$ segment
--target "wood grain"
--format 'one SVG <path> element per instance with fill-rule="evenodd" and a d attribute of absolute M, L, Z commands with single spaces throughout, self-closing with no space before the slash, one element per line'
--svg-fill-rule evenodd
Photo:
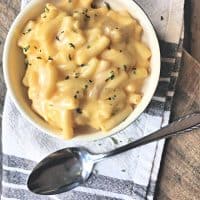
<path fill-rule="evenodd" d="M 156 199 L 161 200 L 200 200 L 200 136 L 200 131 L 190 134 L 169 140 L 166 144 L 160 171 L 155 200 Z M 180 76 L 177 87 L 176 95 L 174 101 L 172 113 L 172 120 L 191 112 L 200 110 L 200 64 L 192 58 L 188 53 L 184 52 L 184 64 L 181 70 Z M 20 5 L 20 0 L 0 0 L 0 58 L 2 58 L 3 45 L 9 28 L 11 23 L 14 19 L 19 11 Z M 194 21 L 191 24 L 192 38 L 189 38 L 189 41 L 194 41 L 191 45 L 192 52 L 195 57 L 200 60 L 200 47 L 199 32 L 200 17 L 196 17 L 200 15 L 200 0 L 191 0 L 193 13 L 192 16 L 196 16 Z M 2 70 L 1 59 L 0 62 L 0 116 L 1 114 L 1 105 L 3 105 L 3 99 L 5 92 L 5 87 L 2 79 Z"/>
<path fill-rule="evenodd" d="M 200 131 L 195 131 L 190 134 L 177 137 L 167 141 L 165 148 L 161 169 L 159 177 L 159 181 L 157 186 L 157 190 L 156 199 L 165 200 L 169 199 L 174 200 L 200 200 L 200 135 Z M 174 100 L 172 112 L 172 120 L 179 117 L 196 111 L 200 111 L 200 64 L 185 51 L 184 52 L 183 57 L 184 63 L 181 69 L 180 76 L 177 86 L 176 94 Z"/>
<path fill-rule="evenodd" d="M 198 0 L 186 0 L 185 9 L 186 10 L 185 15 L 185 30 L 186 38 L 185 42 L 186 46 L 193 57 L 199 61 L 200 61 L 200 51 L 199 53 L 200 47 L 200 39 L 199 41 L 200 35 L 200 21 L 199 17 L 200 13 L 200 1 Z"/>

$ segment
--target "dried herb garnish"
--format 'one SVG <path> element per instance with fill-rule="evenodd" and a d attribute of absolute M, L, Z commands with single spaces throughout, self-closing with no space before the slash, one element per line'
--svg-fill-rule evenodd
<path fill-rule="evenodd" d="M 69 43 L 70 47 L 74 48 L 75 50 L 75 45 L 73 43 Z"/>
<path fill-rule="evenodd" d="M 68 0 L 68 3 L 72 3 L 72 0 Z"/>
<path fill-rule="evenodd" d="M 136 74 L 136 68 L 134 66 L 132 69 L 133 74 Z"/>
<path fill-rule="evenodd" d="M 59 37 L 57 36 L 56 35 L 56 40 L 60 41 Z"/>
<path fill-rule="evenodd" d="M 94 81 L 90 80 L 88 81 L 91 83 Z"/>
<path fill-rule="evenodd" d="M 31 32 L 32 29 L 28 29 L 27 31 L 22 34 L 25 35 L 30 32 Z"/>
<path fill-rule="evenodd" d="M 87 47 L 88 49 L 92 47 L 90 46 L 89 44 Z"/>
<path fill-rule="evenodd" d="M 80 74 L 81 73 L 75 73 L 75 77 L 76 79 L 79 78 Z"/>
<path fill-rule="evenodd" d="M 53 58 L 49 56 L 48 59 L 49 61 L 53 61 Z"/>
<path fill-rule="evenodd" d="M 43 59 L 40 57 L 35 57 L 38 59 Z"/>
<path fill-rule="evenodd" d="M 127 69 L 127 65 L 123 65 L 124 69 L 125 72 Z"/>
<path fill-rule="evenodd" d="M 117 96 L 115 95 L 112 96 L 107 98 L 106 100 L 112 101 L 110 100 L 115 100 Z"/>
<path fill-rule="evenodd" d="M 69 53 L 68 57 L 70 61 L 72 60 L 71 55 Z"/>
<path fill-rule="evenodd" d="M 113 80 L 115 77 L 114 71 L 111 71 L 110 74 L 110 76 L 105 80 L 106 82 L 110 80 Z"/>
<path fill-rule="evenodd" d="M 111 141 L 112 140 L 114 144 L 118 144 L 118 140 L 113 137 L 111 137 Z"/>
<path fill-rule="evenodd" d="M 65 80 L 68 80 L 70 77 L 67 75 L 65 78 Z"/>
<path fill-rule="evenodd" d="M 30 46 L 29 44 L 27 47 L 23 48 L 23 50 L 25 53 L 29 50 Z"/>
<path fill-rule="evenodd" d="M 81 108 L 77 108 L 76 111 L 78 114 L 82 114 L 82 112 Z"/>
<path fill-rule="evenodd" d="M 78 66 L 82 67 L 85 67 L 87 65 L 85 64 L 82 64 Z"/>
<path fill-rule="evenodd" d="M 87 14 L 85 14 L 85 18 L 86 16 L 89 20 L 90 18 L 91 17 Z"/>
<path fill-rule="evenodd" d="M 88 85 L 85 85 L 84 88 L 86 91 L 88 87 Z"/>
<path fill-rule="evenodd" d="M 49 10 L 46 6 L 45 8 L 45 12 L 49 12 Z"/>
<path fill-rule="evenodd" d="M 88 9 L 84 9 L 86 10 L 83 10 L 82 14 L 84 15 L 85 19 L 86 20 L 91 18 L 88 14 Z"/>
<path fill-rule="evenodd" d="M 25 59 L 25 64 L 27 68 L 30 64 L 30 66 L 33 64 L 29 63 L 28 59 Z"/>
<path fill-rule="evenodd" d="M 74 95 L 74 99 L 77 99 L 79 97 L 76 95 Z"/>
<path fill-rule="evenodd" d="M 104 2 L 104 3 L 109 11 L 110 9 L 111 11 L 111 7 L 109 3 L 108 2 Z"/>

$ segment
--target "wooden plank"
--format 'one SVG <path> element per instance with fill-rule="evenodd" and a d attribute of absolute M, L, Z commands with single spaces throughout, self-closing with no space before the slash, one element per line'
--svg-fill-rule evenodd
<path fill-rule="evenodd" d="M 184 17 L 185 26 L 184 31 L 185 29 L 184 38 L 184 48 L 189 52 L 191 52 L 191 40 L 190 42 L 191 36 L 191 22 L 190 24 L 191 20 L 191 1 L 187 1 L 187 0 L 185 1 L 185 5 L 184 10 L 185 8 Z"/>
<path fill-rule="evenodd" d="M 200 142 L 200 131 L 195 131 L 190 134 L 177 137 L 172 139 L 168 141 L 166 145 L 160 172 L 158 185 L 157 190 L 157 199 L 162 200 L 168 199 L 175 200 L 199 200 L 200 198 Z M 200 64 L 195 60 L 186 52 L 184 51 L 183 57 L 184 65 L 182 66 L 173 105 L 172 116 L 172 120 L 176 118 L 196 111 L 200 111 Z"/>
<path fill-rule="evenodd" d="M 191 45 L 191 55 L 195 57 L 199 62 L 200 60 L 200 28 L 200 1 L 198 0 L 191 0 L 191 15 L 190 19 L 191 27 L 191 39 L 190 37 Z"/>

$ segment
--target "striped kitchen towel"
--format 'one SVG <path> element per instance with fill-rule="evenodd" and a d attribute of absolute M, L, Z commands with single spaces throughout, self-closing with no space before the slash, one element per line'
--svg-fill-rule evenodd
<path fill-rule="evenodd" d="M 72 144 L 66 142 L 47 135 L 36 129 L 23 118 L 13 104 L 8 95 L 7 96 L 5 102 L 2 127 L 3 157 L 2 165 L 3 169 L 2 180 L 2 200 L 7 199 L 34 200 L 46 200 L 51 199 L 62 200 L 134 200 L 153 199 L 164 145 L 164 141 L 157 142 L 132 150 L 120 155 L 107 159 L 96 166 L 94 173 L 86 184 L 71 191 L 60 195 L 50 196 L 40 196 L 34 194 L 27 190 L 26 182 L 29 174 L 38 161 L 50 153 L 57 150 Z M 183 14 L 184 0 L 136 0 L 146 12 L 152 21 L 157 32 L 160 42 L 162 61 L 161 78 L 156 93 L 146 111 L 132 124 L 124 130 L 111 137 L 88 143 L 86 142 L 80 144 L 85 146 L 93 152 L 105 152 L 126 144 L 152 132 L 168 124 L 172 100 L 174 95 L 175 87 L 180 67 L 182 51 Z M 22 9 L 28 1 L 22 0 Z"/>

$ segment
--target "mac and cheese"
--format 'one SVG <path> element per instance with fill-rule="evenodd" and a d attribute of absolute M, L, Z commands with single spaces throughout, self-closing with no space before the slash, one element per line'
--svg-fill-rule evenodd
<path fill-rule="evenodd" d="M 137 20 L 133 18 L 125 11 L 113 11 L 107 2 L 104 7 L 95 8 L 91 6 L 92 0 L 61 0 L 55 5 L 50 3 L 46 4 L 44 11 L 38 18 L 29 21 L 19 39 L 18 44 L 22 49 L 26 57 L 26 73 L 23 80 L 23 84 L 28 88 L 28 95 L 32 102 L 32 109 L 53 127 L 62 131 L 64 138 L 68 139 L 73 137 L 74 133 L 74 128 L 81 126 L 89 126 L 98 130 L 108 131 L 127 118 L 142 98 L 141 90 L 144 80 L 148 75 L 151 52 L 141 40 L 142 34 L 142 28 Z"/>

